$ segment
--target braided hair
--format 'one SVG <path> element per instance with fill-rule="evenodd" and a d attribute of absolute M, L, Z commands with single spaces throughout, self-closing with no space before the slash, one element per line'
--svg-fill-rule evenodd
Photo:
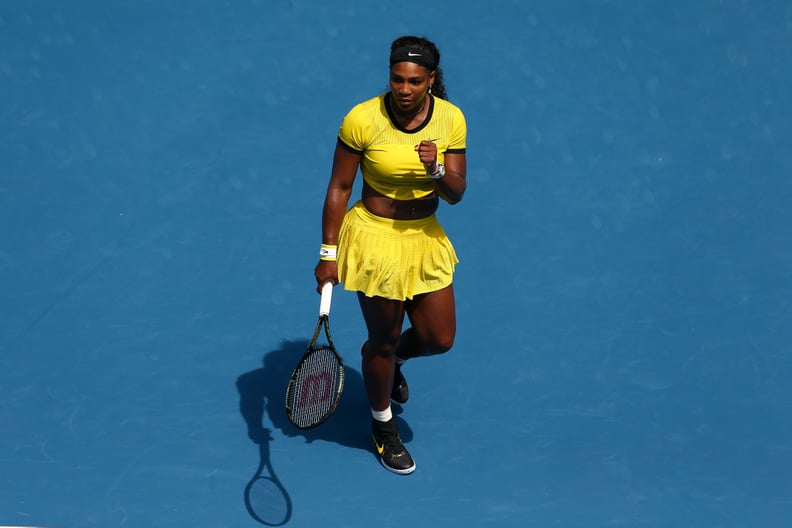
<path fill-rule="evenodd" d="M 418 46 L 429 51 L 436 59 L 437 66 L 434 71 L 435 73 L 435 80 L 431 90 L 432 95 L 441 99 L 447 100 L 447 94 L 443 79 L 443 70 L 439 67 L 440 61 L 440 53 L 435 44 L 429 40 L 423 37 L 409 36 L 404 36 L 396 39 L 391 46 L 391 51 L 407 46 Z"/>

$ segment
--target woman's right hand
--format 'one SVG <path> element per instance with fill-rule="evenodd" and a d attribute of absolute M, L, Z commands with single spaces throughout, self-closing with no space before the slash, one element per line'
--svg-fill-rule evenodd
<path fill-rule="evenodd" d="M 339 283 L 337 263 L 336 261 L 330 261 L 320 260 L 315 268 L 315 277 L 317 281 L 317 286 L 316 291 L 321 294 L 322 287 L 325 283 L 330 282 L 335 286 Z"/>

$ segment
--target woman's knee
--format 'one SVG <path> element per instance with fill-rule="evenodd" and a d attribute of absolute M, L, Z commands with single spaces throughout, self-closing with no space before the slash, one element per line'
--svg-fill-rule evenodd
<path fill-rule="evenodd" d="M 454 335 L 447 335 L 445 336 L 437 336 L 425 343 L 426 355 L 439 355 L 448 352 L 454 346 Z"/>
<path fill-rule="evenodd" d="M 387 333 L 383 334 L 375 335 L 370 334 L 367 343 L 365 353 L 369 353 L 382 356 L 389 356 L 394 355 L 399 342 L 399 332 L 393 335 Z"/>

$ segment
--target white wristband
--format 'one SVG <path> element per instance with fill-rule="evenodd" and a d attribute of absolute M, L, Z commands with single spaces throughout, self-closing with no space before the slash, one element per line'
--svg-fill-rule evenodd
<path fill-rule="evenodd" d="M 320 250 L 319 254 L 320 260 L 329 261 L 336 261 L 337 257 L 337 245 L 331 245 L 321 244 Z"/>

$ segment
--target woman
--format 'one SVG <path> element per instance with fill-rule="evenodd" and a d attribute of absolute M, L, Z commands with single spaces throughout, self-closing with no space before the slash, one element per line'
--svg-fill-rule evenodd
<path fill-rule="evenodd" d="M 362 348 L 362 373 L 372 413 L 372 437 L 382 465 L 397 474 L 409 474 L 415 470 L 415 462 L 402 444 L 389 402 L 405 403 L 409 396 L 407 383 L 401 372 L 402 364 L 410 358 L 444 353 L 453 346 L 456 328 L 455 303 L 452 281 L 457 255 L 434 214 L 441 198 L 453 205 L 461 200 L 466 188 L 466 122 L 461 110 L 447 101 L 437 46 L 427 39 L 408 36 L 395 40 L 391 45 L 389 91 L 355 106 L 342 120 L 323 210 L 320 260 L 314 271 L 319 291 L 325 282 L 343 283 L 346 290 L 356 291 L 369 336 Z M 362 199 L 347 209 L 358 167 L 363 177 Z M 405 313 L 412 327 L 402 332 Z"/>

